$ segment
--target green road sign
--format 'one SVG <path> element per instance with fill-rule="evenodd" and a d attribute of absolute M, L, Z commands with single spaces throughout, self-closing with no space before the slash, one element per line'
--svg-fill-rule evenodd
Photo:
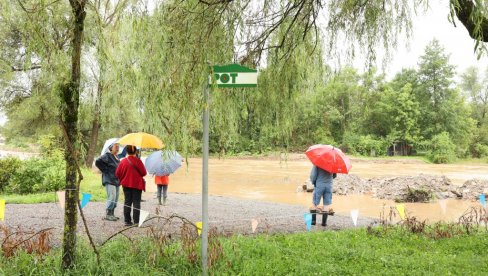
<path fill-rule="evenodd" d="M 257 70 L 248 68 L 237 64 L 229 64 L 222 66 L 213 66 L 214 73 L 213 80 L 218 87 L 257 87 Z M 209 77 L 209 84 L 212 84 L 212 79 L 213 78 Z"/>

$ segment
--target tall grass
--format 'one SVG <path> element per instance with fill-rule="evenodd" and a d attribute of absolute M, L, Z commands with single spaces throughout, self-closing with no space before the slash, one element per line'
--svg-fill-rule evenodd
<path fill-rule="evenodd" d="M 223 256 L 209 269 L 210 275 L 400 275 L 486 275 L 488 271 L 488 240 L 485 231 L 469 235 L 460 235 L 447 239 L 433 239 L 423 235 L 416 235 L 402 229 L 390 230 L 381 235 L 371 235 L 364 229 L 335 232 L 331 231 L 321 232 L 289 234 L 245 236 L 238 235 L 219 239 L 223 249 Z M 77 252 L 77 260 L 75 268 L 71 271 L 73 275 L 197 275 L 201 273 L 199 261 L 195 263 L 188 260 L 180 240 L 172 241 L 162 248 L 157 246 L 157 242 L 149 238 L 141 238 L 130 241 L 123 237 L 110 242 L 101 248 L 101 264 L 97 264 L 95 256 L 85 241 L 80 243 Z M 60 275 L 60 249 L 55 249 L 49 255 L 41 256 L 19 252 L 11 258 L 0 257 L 0 274 L 9 275 Z M 200 255 L 200 247 L 196 246 L 197 254 Z"/>

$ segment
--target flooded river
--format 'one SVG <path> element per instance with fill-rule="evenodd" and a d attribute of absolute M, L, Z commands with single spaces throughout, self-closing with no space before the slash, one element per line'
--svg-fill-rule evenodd
<path fill-rule="evenodd" d="M 308 178 L 311 167 L 311 163 L 307 159 L 301 158 L 286 161 L 272 160 L 232 159 L 218 159 L 214 158 L 209 161 L 209 194 L 220 196 L 299 205 L 310 207 L 312 193 L 297 192 L 297 187 L 303 184 Z M 361 160 L 353 160 L 353 167 L 350 173 L 365 179 L 374 177 L 397 176 L 416 176 L 422 173 L 449 177 L 455 185 L 461 185 L 467 180 L 475 178 L 488 179 L 488 165 L 442 165 L 426 164 L 416 160 L 395 161 Z M 476 202 L 461 200 L 447 200 L 445 213 L 439 203 L 409 203 L 405 204 L 408 213 L 422 219 L 433 221 L 443 220 L 448 221 L 456 220 L 465 211 L 471 206 L 477 206 Z M 352 209 L 358 209 L 360 216 L 379 217 L 381 212 L 396 204 L 394 201 L 376 199 L 366 195 L 357 195 L 341 196 L 333 195 L 333 207 L 338 214 L 348 215 Z M 197 158 L 191 158 L 188 165 L 179 169 L 170 179 L 169 193 L 175 192 L 186 193 L 201 193 L 202 185 L 202 160 Z M 147 192 L 155 191 L 152 178 L 148 178 Z"/>

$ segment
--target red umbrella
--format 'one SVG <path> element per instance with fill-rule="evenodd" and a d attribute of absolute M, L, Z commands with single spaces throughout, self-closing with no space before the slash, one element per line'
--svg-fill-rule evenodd
<path fill-rule="evenodd" d="M 347 174 L 352 167 L 350 161 L 341 150 L 330 145 L 322 145 L 320 144 L 309 147 L 305 154 L 313 164 L 331 173 L 342 173 Z"/>

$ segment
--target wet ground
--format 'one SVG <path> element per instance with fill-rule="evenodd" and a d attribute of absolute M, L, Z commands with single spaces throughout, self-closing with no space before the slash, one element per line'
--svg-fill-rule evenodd
<path fill-rule="evenodd" d="M 232 159 L 211 159 L 209 165 L 209 218 L 211 227 L 216 227 L 218 231 L 227 234 L 239 233 L 252 234 L 251 224 L 253 220 L 260 221 L 255 233 L 285 233 L 306 231 L 303 218 L 311 203 L 312 193 L 297 191 L 307 179 L 312 164 L 303 156 L 294 156 L 286 162 L 271 158 L 263 159 L 250 158 Z M 168 205 L 158 207 L 154 193 L 156 187 L 151 177 L 147 177 L 147 192 L 142 195 L 147 200 L 142 203 L 141 208 L 149 213 L 149 217 L 159 214 L 165 217 L 176 215 L 184 217 L 192 222 L 201 221 L 201 203 L 202 163 L 200 158 L 190 158 L 187 166 L 180 168 L 170 179 Z M 488 179 L 488 165 L 433 165 L 413 160 L 359 160 L 354 160 L 351 173 L 362 179 L 381 177 L 415 176 L 422 173 L 451 177 L 454 185 L 459 185 L 473 178 L 481 178 Z M 373 198 L 370 194 L 341 196 L 334 194 L 333 203 L 336 214 L 328 220 L 327 227 L 313 226 L 311 231 L 320 231 L 355 227 L 350 215 L 353 209 L 360 210 L 356 228 L 371 225 L 382 212 L 387 216 L 390 207 L 397 205 L 394 201 Z M 7 205 L 4 225 L 13 229 L 19 226 L 34 231 L 52 227 L 54 244 L 60 244 L 63 228 L 63 210 L 55 203 Z M 427 203 L 405 203 L 407 213 L 432 222 L 440 220 L 455 221 L 471 206 L 480 206 L 477 202 L 469 200 L 446 199 L 444 209 L 439 202 Z M 112 222 L 103 221 L 105 202 L 93 202 L 85 207 L 84 211 L 90 230 L 96 242 L 101 243 L 110 236 L 124 228 L 122 221 Z M 178 234 L 180 224 L 176 221 L 168 225 L 152 219 L 143 226 L 164 227 L 170 233 Z M 143 235 L 147 228 L 130 229 L 129 235 Z M 122 217 L 122 203 L 116 210 L 116 215 Z M 80 218 L 78 230 L 83 233 L 84 229 Z M 339 180 L 336 186 L 343 185 Z"/>
<path fill-rule="evenodd" d="M 236 159 L 211 159 L 209 163 L 209 194 L 235 198 L 239 198 L 269 202 L 292 204 L 307 207 L 311 205 L 311 193 L 297 192 L 297 187 L 301 186 L 308 178 L 311 165 L 305 156 L 297 156 L 290 157 L 287 161 L 276 159 L 252 159 L 248 158 Z M 447 177 L 456 185 L 461 185 L 466 181 L 474 178 L 488 179 L 488 165 L 446 165 L 428 164 L 415 160 L 375 160 L 353 159 L 353 167 L 350 173 L 364 179 L 389 176 L 416 176 L 422 173 Z M 471 206 L 477 206 L 477 203 L 470 200 L 464 200 L 448 199 L 444 209 L 439 202 L 427 203 L 406 203 L 406 209 L 408 213 L 422 219 L 433 221 L 444 220 L 449 221 L 456 220 Z M 379 217 L 382 211 L 396 205 L 395 201 L 377 199 L 367 195 L 354 195 L 342 196 L 334 195 L 333 200 L 334 208 L 338 214 L 348 215 L 352 209 L 358 209 L 360 216 Z M 169 192 L 189 193 L 200 194 L 202 184 L 202 160 L 197 158 L 190 158 L 188 166 L 183 167 L 170 177 L 170 185 Z M 155 191 L 152 179 L 148 179 L 148 192 Z M 153 193 L 146 193 L 146 197 L 153 197 Z"/>

